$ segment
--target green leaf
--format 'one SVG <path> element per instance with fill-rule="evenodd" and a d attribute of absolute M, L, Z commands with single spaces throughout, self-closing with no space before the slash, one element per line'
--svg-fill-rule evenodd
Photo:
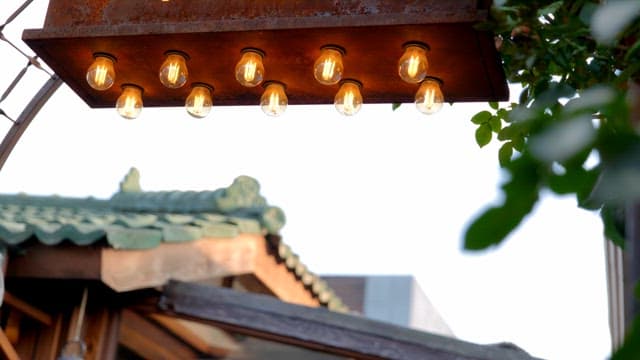
<path fill-rule="evenodd" d="M 582 8 L 579 15 L 580 20 L 586 25 L 590 25 L 592 17 L 594 13 L 597 9 L 597 5 L 593 3 L 586 3 Z"/>
<path fill-rule="evenodd" d="M 596 131 L 593 126 L 590 115 L 582 115 L 561 122 L 557 122 L 548 126 L 542 131 L 529 139 L 529 147 L 533 155 L 540 160 L 550 163 L 554 161 L 561 162 L 568 159 L 582 151 L 594 141 L 596 135 Z"/>
<path fill-rule="evenodd" d="M 585 200 L 591 192 L 600 172 L 598 168 L 589 170 L 585 170 L 582 166 L 577 166 L 573 167 L 567 167 L 563 175 L 551 175 L 548 180 L 549 188 L 557 194 L 567 194 L 574 193 L 577 195 L 579 202 Z"/>
<path fill-rule="evenodd" d="M 606 238 L 614 242 L 618 246 L 623 249 L 625 248 L 625 238 L 622 230 L 623 226 L 623 221 L 619 220 L 620 214 L 616 213 L 615 209 L 609 206 L 604 205 L 601 210 L 600 214 L 604 227 L 604 234 Z"/>
<path fill-rule="evenodd" d="M 537 11 L 538 16 L 542 16 L 555 13 L 563 4 L 565 2 L 561 1 L 557 1 L 557 2 L 552 3 L 540 9 L 538 9 L 538 13 Z"/>
<path fill-rule="evenodd" d="M 475 133 L 475 136 L 477 144 L 481 147 L 487 145 L 490 141 L 492 137 L 492 132 L 491 127 L 489 124 L 485 123 L 478 127 Z"/>
<path fill-rule="evenodd" d="M 508 111 L 502 108 L 497 111 L 496 116 L 497 116 L 503 120 L 507 121 L 508 113 Z"/>
<path fill-rule="evenodd" d="M 510 162 L 513 152 L 513 147 L 511 142 L 507 142 L 503 144 L 499 150 L 498 156 L 499 158 L 499 162 L 502 167 L 504 167 Z"/>
<path fill-rule="evenodd" d="M 490 112 L 485 110 L 480 112 L 476 114 L 472 117 L 471 122 L 478 125 L 486 123 L 491 117 L 492 116 Z"/>
<path fill-rule="evenodd" d="M 489 124 L 492 130 L 492 131 L 497 133 L 501 130 L 502 124 L 502 123 L 501 119 L 496 116 L 492 116 L 489 120 Z"/>
<path fill-rule="evenodd" d="M 504 203 L 500 206 L 490 208 L 473 221 L 466 231 L 464 239 L 464 248 L 470 250 L 481 250 L 500 243 L 516 228 L 530 211 L 538 200 L 538 185 L 539 177 L 536 164 L 530 156 L 524 155 L 508 163 L 505 168 L 511 172 L 511 180 L 502 186 L 505 197 Z"/>
<path fill-rule="evenodd" d="M 640 317 L 636 317 L 627 333 L 624 341 L 621 347 L 617 349 L 611 358 L 611 360 L 635 360 L 640 358 Z"/>
<path fill-rule="evenodd" d="M 507 209 L 503 207 L 495 207 L 487 210 L 470 225 L 466 232 L 464 242 L 464 248 L 468 250 L 482 250 L 494 245 L 498 244 L 512 231 L 516 228 L 522 219 L 522 217 L 518 218 Z"/>
<path fill-rule="evenodd" d="M 400 107 L 401 105 L 401 103 L 393 103 L 392 106 L 392 111 L 394 111 Z"/>
<path fill-rule="evenodd" d="M 522 135 L 518 134 L 512 137 L 512 144 L 514 149 L 520 152 L 523 152 L 525 143 L 524 137 Z"/>
<path fill-rule="evenodd" d="M 605 44 L 612 44 L 616 38 L 640 13 L 640 1 L 636 0 L 620 0 L 607 2 L 599 6 L 591 19 L 591 29 L 594 36 L 598 42 Z"/>
<path fill-rule="evenodd" d="M 496 110 L 500 107 L 499 106 L 498 102 L 489 102 L 489 106 L 493 109 Z"/>
<path fill-rule="evenodd" d="M 629 61 L 632 55 L 636 53 L 639 49 L 640 51 L 640 39 L 638 39 L 629 49 L 627 52 L 627 53 L 624 58 L 624 61 Z"/>

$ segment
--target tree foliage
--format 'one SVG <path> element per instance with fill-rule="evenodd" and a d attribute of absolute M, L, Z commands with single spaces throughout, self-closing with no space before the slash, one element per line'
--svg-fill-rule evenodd
<path fill-rule="evenodd" d="M 481 147 L 494 140 L 502 143 L 498 153 L 500 165 L 510 176 L 501 188 L 505 199 L 500 204 L 489 207 L 470 224 L 465 235 L 465 249 L 482 249 L 499 244 L 510 234 L 533 209 L 544 189 L 557 193 L 574 195 L 580 208 L 600 211 L 607 236 L 623 246 L 623 237 L 619 214 L 627 202 L 640 197 L 640 137 L 631 120 L 628 93 L 629 83 L 637 81 L 640 73 L 640 22 L 634 22 L 640 13 L 640 1 L 632 0 L 603 3 L 592 1 L 542 1 L 512 0 L 494 2 L 489 21 L 478 26 L 496 33 L 496 46 L 500 52 L 508 82 L 522 85 L 519 101 L 502 108 L 496 103 L 489 103 L 490 109 L 479 112 L 470 121 L 477 125 L 476 141 Z"/>
<path fill-rule="evenodd" d="M 640 74 L 640 0 L 599 1 L 579 0 L 573 1 L 509 0 L 494 2 L 488 22 L 480 25 L 482 29 L 494 31 L 508 81 L 523 86 L 517 102 L 501 108 L 497 103 L 489 103 L 490 109 L 482 111 L 472 117 L 471 122 L 477 125 L 476 141 L 481 148 L 493 140 L 502 143 L 498 153 L 500 165 L 510 176 L 502 186 L 503 202 L 485 209 L 466 229 L 464 248 L 475 250 L 483 249 L 500 244 L 532 210 L 545 189 L 557 194 L 574 195 L 580 208 L 599 211 L 603 222 L 605 236 L 623 247 L 625 236 L 622 226 L 625 206 L 640 199 L 640 118 Z M 613 355 L 614 359 L 640 359 L 640 317 L 631 329 L 623 346 Z"/>

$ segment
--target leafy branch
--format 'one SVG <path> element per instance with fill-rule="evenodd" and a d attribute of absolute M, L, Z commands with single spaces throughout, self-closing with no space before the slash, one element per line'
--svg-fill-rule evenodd
<path fill-rule="evenodd" d="M 634 159 L 640 158 L 640 137 L 633 125 L 627 100 L 628 84 L 637 80 L 640 73 L 640 25 L 632 22 L 640 13 L 638 1 L 618 1 L 602 5 L 593 1 L 534 1 L 513 0 L 497 2 L 491 11 L 491 20 L 478 27 L 494 32 L 508 81 L 522 85 L 519 101 L 502 108 L 497 103 L 489 103 L 490 108 L 474 115 L 470 121 L 477 125 L 475 140 L 481 148 L 492 141 L 502 142 L 498 155 L 501 166 L 510 176 L 502 186 L 503 202 L 488 208 L 471 223 L 465 234 L 465 248 L 475 250 L 484 249 L 501 243 L 532 210 L 539 199 L 540 192 L 547 189 L 557 194 L 574 195 L 580 208 L 600 211 L 607 236 L 623 246 L 624 235 L 620 230 L 619 214 L 626 203 L 640 198 L 640 167 Z M 601 21 L 601 17 L 621 13 L 613 25 Z"/>

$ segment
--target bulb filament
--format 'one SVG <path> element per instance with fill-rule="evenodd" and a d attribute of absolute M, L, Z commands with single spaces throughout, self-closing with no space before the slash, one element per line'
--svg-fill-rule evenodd
<path fill-rule="evenodd" d="M 132 96 L 127 96 L 125 100 L 124 109 L 123 109 L 126 115 L 130 116 L 134 115 L 135 111 L 135 109 L 136 99 Z"/>
<path fill-rule="evenodd" d="M 427 109 L 430 110 L 432 109 L 435 103 L 435 91 L 432 89 L 428 89 L 425 93 L 424 104 Z"/>
<path fill-rule="evenodd" d="M 201 113 L 203 110 L 205 98 L 203 95 L 199 94 L 195 96 L 193 106 L 195 112 L 197 113 Z"/>
<path fill-rule="evenodd" d="M 354 94 L 352 91 L 348 91 L 345 95 L 344 100 L 344 109 L 346 113 L 353 113 L 355 109 L 354 102 Z"/>
<path fill-rule="evenodd" d="M 254 60 L 249 60 L 246 64 L 244 70 L 244 75 L 245 81 L 250 82 L 254 80 L 255 78 L 257 64 Z"/>
<path fill-rule="evenodd" d="M 326 59 L 324 62 L 323 67 L 322 76 L 324 80 L 328 80 L 332 78 L 335 70 L 335 65 L 336 65 L 334 61 L 330 59 Z"/>
<path fill-rule="evenodd" d="M 167 78 L 170 83 L 175 84 L 176 84 L 180 73 L 180 68 L 179 64 L 175 63 L 171 63 L 170 65 L 169 63 Z"/>
<path fill-rule="evenodd" d="M 274 114 L 278 112 L 279 102 L 279 97 L 278 93 L 274 91 L 270 95 L 268 108 L 269 112 L 274 113 Z"/>
<path fill-rule="evenodd" d="M 407 71 L 409 75 L 409 76 L 414 77 L 418 72 L 420 61 L 419 57 L 416 55 L 412 55 L 409 61 L 409 65 Z"/>
<path fill-rule="evenodd" d="M 108 71 L 107 67 L 103 65 L 100 65 L 96 67 L 96 71 L 94 77 L 94 81 L 98 86 L 102 86 L 105 84 Z"/>

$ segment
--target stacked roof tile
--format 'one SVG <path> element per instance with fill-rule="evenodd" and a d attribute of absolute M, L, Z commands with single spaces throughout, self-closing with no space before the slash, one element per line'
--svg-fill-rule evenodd
<path fill-rule="evenodd" d="M 59 197 L 59 196 L 0 195 L 0 242 L 10 246 L 17 246 L 30 239 L 36 239 L 45 245 L 57 245 L 66 240 L 81 247 L 105 240 L 109 246 L 119 249 L 138 249 L 153 248 L 164 242 L 182 242 L 205 238 L 232 238 L 242 233 L 277 235 L 285 222 L 284 214 L 280 208 L 269 205 L 259 192 L 259 183 L 249 176 L 240 176 L 228 187 L 212 191 L 177 191 L 143 192 L 140 187 L 138 172 L 134 167 L 120 184 L 120 190 L 109 199 Z M 309 271 L 290 248 L 275 237 L 268 237 L 276 257 L 324 304 L 334 310 L 347 310 L 344 305 L 323 280 Z"/>

